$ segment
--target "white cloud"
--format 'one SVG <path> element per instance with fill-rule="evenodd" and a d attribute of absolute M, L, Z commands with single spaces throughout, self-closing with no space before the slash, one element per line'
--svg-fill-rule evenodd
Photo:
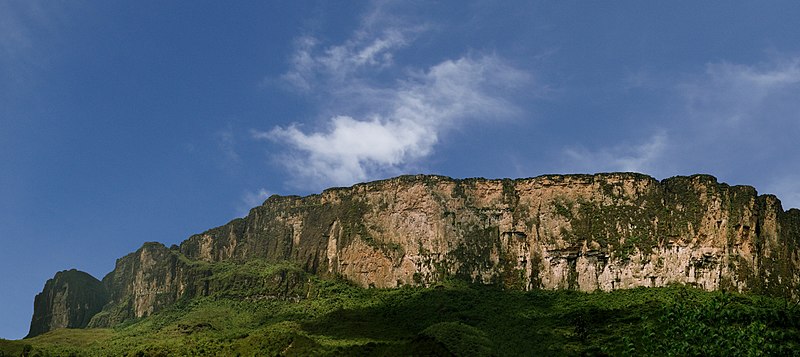
<path fill-rule="evenodd" d="M 431 27 L 425 24 L 409 23 L 400 13 L 404 2 L 394 1 L 372 1 L 368 12 L 362 16 L 359 26 L 348 39 L 337 45 L 323 46 L 319 39 L 310 35 L 302 36 L 295 40 L 295 51 L 290 60 L 292 68 L 280 77 L 284 82 L 306 94 L 318 90 L 329 94 L 336 91 L 330 90 L 344 85 L 350 87 L 358 81 L 394 65 L 394 53 L 411 45 L 416 38 Z"/>
<path fill-rule="evenodd" d="M 705 75 L 678 85 L 678 90 L 683 94 L 690 117 L 713 124 L 734 127 L 762 117 L 765 112 L 765 105 L 771 104 L 772 100 L 788 91 L 797 92 L 800 81 L 800 58 L 789 58 L 751 66 L 724 62 L 707 64 Z"/>
<path fill-rule="evenodd" d="M 795 174 L 800 166 L 800 148 L 797 144 L 797 138 L 800 133 L 800 78 L 800 57 L 778 56 L 769 61 L 748 65 L 724 62 L 707 64 L 705 73 L 676 86 L 681 91 L 686 111 L 675 115 L 685 117 L 685 121 L 676 121 L 674 130 L 680 139 L 675 144 L 675 162 L 685 167 L 706 170 L 719 176 L 735 178 L 739 182 L 765 188 L 772 185 L 771 181 Z"/>
<path fill-rule="evenodd" d="M 394 174 L 415 164 L 432 153 L 444 132 L 474 120 L 494 120 L 518 114 L 518 108 L 508 99 L 514 90 L 530 81 L 530 75 L 509 65 L 497 55 L 472 55 L 446 60 L 426 68 L 403 67 L 395 64 L 395 52 L 410 46 L 426 26 L 403 23 L 402 19 L 387 13 L 384 2 L 362 19 L 362 25 L 342 44 L 325 47 L 315 37 L 307 36 L 296 39 L 296 50 L 291 59 L 291 68 L 282 76 L 282 80 L 301 92 L 318 100 L 329 120 L 322 127 L 309 129 L 300 123 L 252 133 L 253 137 L 287 144 L 287 150 L 280 160 L 305 186 L 347 185 L 390 173 Z"/>
<path fill-rule="evenodd" d="M 331 119 L 329 131 L 305 134 L 293 126 L 288 128 L 276 128 L 266 135 L 270 138 L 285 141 L 302 153 L 301 157 L 294 157 L 287 162 L 291 169 L 305 177 L 325 180 L 335 184 L 347 184 L 367 178 L 369 172 L 385 166 L 393 166 L 401 164 L 407 160 L 418 158 L 428 154 L 429 150 L 436 141 L 436 134 L 415 122 L 408 120 L 387 120 L 376 118 L 366 121 L 361 121 L 345 116 L 340 116 Z"/>
<path fill-rule="evenodd" d="M 369 95 L 373 90 L 382 94 L 375 98 L 359 98 L 373 111 L 361 120 L 344 115 L 332 117 L 326 129 L 305 133 L 297 125 L 275 128 L 268 132 L 255 132 L 254 137 L 286 142 L 295 152 L 284 160 L 287 167 L 300 176 L 318 182 L 345 185 L 371 178 L 377 174 L 395 169 L 429 155 L 438 141 L 441 132 L 472 119 L 490 120 L 515 114 L 517 108 L 501 94 L 527 80 L 527 75 L 505 64 L 496 56 L 484 56 L 477 58 L 462 58 L 454 61 L 448 60 L 399 83 L 396 88 L 377 90 L 373 88 L 354 87 L 349 89 Z"/>
<path fill-rule="evenodd" d="M 309 92 L 319 89 L 325 90 L 324 86 L 340 85 L 346 82 L 351 82 L 366 71 L 378 71 L 392 65 L 394 60 L 393 51 L 408 46 L 414 36 L 422 31 L 422 27 L 413 27 L 379 29 L 378 34 L 373 34 L 362 27 L 353 38 L 349 39 L 343 44 L 320 49 L 320 41 L 313 36 L 305 36 L 295 40 L 295 51 L 291 59 L 292 68 L 280 78 L 302 92 Z"/>
<path fill-rule="evenodd" d="M 641 121 L 642 125 L 661 128 L 646 141 L 622 138 L 623 143 L 588 149 L 576 145 L 563 149 L 562 154 L 567 160 L 566 168 L 581 171 L 636 171 L 663 177 L 679 174 L 706 173 L 714 174 L 723 180 L 730 180 L 759 187 L 773 187 L 789 196 L 793 194 L 786 184 L 778 185 L 773 183 L 800 169 L 800 149 L 796 139 L 800 132 L 800 70 L 800 57 L 780 57 L 768 62 L 749 65 L 720 62 L 707 64 L 703 72 L 679 80 L 638 76 L 634 80 L 625 82 L 622 90 L 630 90 L 629 84 L 641 85 L 639 78 L 647 78 L 646 85 L 650 90 L 660 87 L 667 91 L 658 94 L 668 100 L 660 113 L 657 108 L 640 116 L 659 120 Z"/>
<path fill-rule="evenodd" d="M 728 183 L 754 185 L 760 192 L 776 194 L 787 208 L 800 206 L 800 148 L 797 144 L 797 138 L 800 134 L 800 72 L 800 57 L 778 57 L 770 61 L 751 65 L 722 62 L 707 64 L 704 72 L 677 82 L 661 80 L 661 87 L 674 90 L 668 97 L 673 105 L 665 106 L 662 113 L 644 113 L 647 117 L 664 118 L 654 125 L 664 129 L 646 141 L 631 145 L 615 145 L 598 149 L 568 148 L 563 151 L 572 168 L 581 171 L 637 171 L 663 177 L 679 174 L 709 173 Z"/>
<path fill-rule="evenodd" d="M 664 152 L 668 144 L 668 137 L 665 132 L 661 131 L 654 134 L 645 142 L 635 144 L 619 145 L 594 151 L 579 147 L 568 148 L 563 151 L 568 169 L 578 172 L 612 172 L 616 171 L 645 173 L 655 175 L 661 174 L 662 167 L 658 164 L 664 157 Z"/>

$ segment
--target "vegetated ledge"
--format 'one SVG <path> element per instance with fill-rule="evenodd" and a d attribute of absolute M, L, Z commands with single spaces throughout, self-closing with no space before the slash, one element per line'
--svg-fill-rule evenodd
<path fill-rule="evenodd" d="M 632 173 L 607 173 L 592 175 L 546 175 L 522 179 L 456 179 L 434 175 L 410 175 L 331 189 L 309 196 L 272 196 L 246 216 L 196 235 L 169 249 L 158 243 L 150 243 L 117 261 L 116 268 L 102 280 L 108 301 L 88 324 L 45 324 L 36 327 L 37 333 L 61 327 L 104 327 L 151 315 L 179 301 L 216 294 L 231 288 L 214 268 L 220 264 L 245 264 L 252 261 L 287 262 L 304 272 L 326 277 L 343 277 L 363 287 L 431 286 L 450 278 L 520 290 L 567 289 L 588 291 L 684 284 L 711 290 L 735 290 L 797 299 L 800 280 L 797 243 L 800 238 L 800 209 L 784 211 L 774 195 L 759 195 L 751 186 L 729 186 L 708 175 L 679 176 L 659 181 L 647 175 Z M 287 270 L 271 278 L 245 278 L 244 283 L 256 282 L 256 290 L 275 285 L 288 292 L 303 288 L 302 279 Z M 71 310 L 59 300 L 37 309 L 43 314 Z M 268 293 L 281 298 L 294 299 L 300 295 Z"/>

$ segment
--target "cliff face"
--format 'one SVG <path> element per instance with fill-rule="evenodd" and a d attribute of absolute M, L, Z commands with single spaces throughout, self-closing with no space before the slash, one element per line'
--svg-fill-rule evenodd
<path fill-rule="evenodd" d="M 666 285 L 672 283 L 690 284 L 709 290 L 722 289 L 754 292 L 799 298 L 800 278 L 800 210 L 784 211 L 775 196 L 758 196 L 752 187 L 719 184 L 714 177 L 703 175 L 658 180 L 639 174 L 618 173 L 592 175 L 544 176 L 519 180 L 453 179 L 436 176 L 409 176 L 327 190 L 321 194 L 304 197 L 272 197 L 244 218 L 191 237 L 172 250 L 152 242 L 118 261 L 116 269 L 102 280 L 110 295 L 110 304 L 92 320 L 92 326 L 108 326 L 128 318 L 145 316 L 181 298 L 202 295 L 227 288 L 212 267 L 220 262 L 289 261 L 314 274 L 343 276 L 363 286 L 386 287 L 433 284 L 445 277 L 457 277 L 519 289 L 573 289 L 587 291 Z M 300 278 L 282 278 L 301 285 Z"/>
<path fill-rule="evenodd" d="M 274 265 L 265 266 L 264 261 L 252 259 L 248 262 L 207 264 L 206 262 L 189 260 L 174 247 L 169 249 L 160 243 L 147 242 L 138 250 L 118 260 L 115 269 L 104 278 L 102 284 L 109 293 L 108 302 L 102 312 L 96 314 L 89 323 L 87 327 L 109 327 L 132 318 L 139 318 L 148 316 L 183 299 L 218 294 L 245 299 L 300 299 L 308 289 L 305 272 L 290 268 L 276 269 Z"/>
<path fill-rule="evenodd" d="M 208 293 L 207 283 L 204 279 L 210 272 L 185 259 L 177 252 L 169 249 L 160 243 L 148 242 L 135 252 L 117 260 L 115 269 L 104 278 L 102 283 L 109 293 L 109 304 L 90 321 L 89 327 L 100 327 L 111 326 L 128 319 L 147 316 L 175 302 L 183 296 L 201 296 Z"/>
<path fill-rule="evenodd" d="M 244 218 L 188 239 L 179 248 L 189 258 L 207 261 L 244 260 L 254 257 L 297 262 L 315 274 L 339 274 L 364 286 L 393 287 L 405 284 L 431 284 L 449 275 L 484 283 L 497 283 L 520 289 L 576 289 L 585 291 L 665 285 L 671 283 L 692 284 L 709 290 L 726 289 L 796 297 L 800 281 L 797 245 L 800 238 L 800 210 L 783 211 L 775 196 L 758 196 L 752 187 L 720 184 L 711 176 L 674 177 L 661 182 L 644 175 L 622 173 L 618 174 L 550 176 L 516 180 L 452 179 L 435 176 L 410 176 L 334 189 L 308 197 L 272 197 Z"/>
<path fill-rule="evenodd" d="M 92 317 L 103 308 L 107 301 L 107 295 L 105 289 L 100 281 L 88 274 L 73 269 L 73 270 L 59 272 L 51 279 L 47 281 L 42 292 L 35 297 L 34 304 L 34 314 L 32 319 L 28 337 L 32 337 L 57 328 L 81 328 L 86 327 Z"/>

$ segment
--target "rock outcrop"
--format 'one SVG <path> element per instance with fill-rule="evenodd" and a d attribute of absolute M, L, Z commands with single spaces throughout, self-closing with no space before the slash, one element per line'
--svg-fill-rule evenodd
<path fill-rule="evenodd" d="M 207 281 L 203 279 L 211 274 L 208 269 L 184 258 L 177 251 L 166 248 L 163 244 L 155 242 L 147 242 L 137 251 L 117 260 L 114 270 L 104 277 L 102 283 L 109 294 L 110 304 L 91 320 L 89 327 L 102 327 L 111 326 L 131 318 L 145 317 L 175 302 L 182 296 L 202 296 L 208 293 Z"/>
<path fill-rule="evenodd" d="M 82 328 L 87 326 L 93 316 L 99 312 L 108 301 L 106 290 L 101 282 L 87 273 L 73 269 L 56 273 L 54 277 L 46 282 L 43 291 L 36 296 L 34 302 L 34 314 L 32 319 L 28 337 L 32 337 L 57 328 Z"/>
<path fill-rule="evenodd" d="M 295 300 L 303 297 L 307 289 L 307 277 L 304 271 L 291 267 L 264 266 L 264 261 L 252 259 L 247 262 L 236 262 L 234 268 L 221 262 L 213 265 L 203 261 L 187 259 L 175 246 L 168 248 L 158 242 L 148 242 L 135 252 L 117 260 L 115 269 L 103 279 L 103 285 L 109 293 L 108 303 L 102 311 L 94 316 L 87 327 L 109 327 L 132 318 L 146 317 L 183 299 L 215 294 L 242 299 L 274 299 Z"/>
<path fill-rule="evenodd" d="M 753 187 L 722 184 L 708 174 L 659 180 L 630 172 L 592 175 L 551 175 L 519 180 L 455 179 L 438 176 L 407 176 L 327 190 L 311 197 L 271 197 L 243 218 L 191 237 L 171 250 L 154 242 L 119 260 L 114 271 L 102 280 L 110 295 L 108 305 L 92 320 L 92 326 L 108 326 L 125 319 L 146 316 L 180 299 L 226 289 L 209 266 L 223 262 L 242 264 L 249 261 L 291 262 L 307 272 L 327 276 L 342 276 L 364 287 L 394 287 L 404 285 L 430 285 L 450 276 L 517 289 L 572 289 L 585 291 L 686 284 L 709 290 L 723 289 L 783 296 L 798 299 L 800 284 L 800 209 L 783 210 L 776 196 L 758 195 Z M 302 278 L 287 279 L 300 285 Z"/>
<path fill-rule="evenodd" d="M 663 285 L 674 283 L 694 285 L 708 290 L 725 289 L 797 297 L 800 281 L 798 251 L 800 236 L 800 210 L 794 209 L 784 212 L 776 196 L 758 195 L 753 187 L 721 184 L 712 176 L 673 177 L 660 182 L 641 174 L 615 173 L 592 175 L 554 175 L 515 180 L 453 179 L 437 176 L 408 176 L 328 190 L 308 197 L 271 197 L 262 206 L 254 208 L 247 217 L 190 238 L 182 243 L 179 250 L 190 259 L 209 261 L 242 261 L 253 257 L 296 262 L 312 273 L 341 275 L 363 286 L 388 287 L 432 284 L 449 275 L 484 283 L 495 283 L 521 289 L 574 289 L 588 291 Z"/>

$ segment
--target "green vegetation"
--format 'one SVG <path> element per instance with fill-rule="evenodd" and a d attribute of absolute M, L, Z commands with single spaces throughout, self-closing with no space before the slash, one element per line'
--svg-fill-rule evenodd
<path fill-rule="evenodd" d="M 23 349 L 27 344 L 25 341 L 9 341 L 11 340 L 0 339 L 0 356 L 18 356 L 22 355 Z"/>
<path fill-rule="evenodd" d="M 340 279 L 322 279 L 306 271 L 326 271 L 324 259 L 318 261 L 317 247 L 326 247 L 328 234 L 336 235 L 340 247 L 355 238 L 393 258 L 405 255 L 402 245 L 380 240 L 381 227 L 366 226 L 364 215 L 389 206 L 388 201 L 372 202 L 343 190 L 337 203 L 322 204 L 316 195 L 304 201 L 296 197 L 271 197 L 266 205 L 255 208 L 252 215 L 207 232 L 218 246 L 227 247 L 232 236 L 253 255 L 235 254 L 231 261 L 214 263 L 196 261 L 202 236 L 197 236 L 170 250 L 193 277 L 190 294 L 167 307 L 150 317 L 116 324 L 113 328 L 59 330 L 21 341 L 0 340 L 0 356 L 185 356 L 208 355 L 230 356 L 279 355 L 486 355 L 652 355 L 657 356 L 800 355 L 800 306 L 781 298 L 703 291 L 681 286 L 587 293 L 571 291 L 521 291 L 527 286 L 541 286 L 538 271 L 542 258 L 535 250 L 529 262 L 534 269 L 529 276 L 517 266 L 519 257 L 515 244 L 525 241 L 525 232 L 502 232 L 497 223 L 510 209 L 514 221 L 526 224 L 529 231 L 539 233 L 540 217 L 554 214 L 570 223 L 561 227 L 561 238 L 574 247 L 589 241 L 598 258 L 627 259 L 638 251 L 646 253 L 686 237 L 695 237 L 702 225 L 714 225 L 727 235 L 729 249 L 751 238 L 758 253 L 774 238 L 761 232 L 770 198 L 748 187 L 720 185 L 711 176 L 676 177 L 626 193 L 623 184 L 597 180 L 603 195 L 554 199 L 551 207 L 529 207 L 519 202 L 516 181 L 502 180 L 503 200 L 507 208 L 469 206 L 477 180 L 456 180 L 451 197 L 464 200 L 464 209 L 448 206 L 441 216 L 464 241 L 447 253 L 456 258 L 429 264 L 430 274 L 415 273 L 412 281 L 421 285 L 442 280 L 442 272 L 451 271 L 459 279 L 478 280 L 490 272 L 496 285 L 476 285 L 457 279 L 426 288 L 362 289 Z M 765 273 L 775 271 L 778 277 L 796 277 L 791 254 L 800 243 L 800 211 L 777 212 L 780 240 L 786 247 L 755 265 L 736 255 L 729 257 L 728 266 L 753 292 L 790 297 L 792 284 Z M 294 228 L 288 224 L 263 224 L 284 211 L 304 218 L 300 247 L 293 244 Z M 124 301 L 95 316 L 97 321 L 122 321 L 130 316 L 131 303 Z M 703 221 L 718 196 L 719 209 L 728 213 L 727 220 Z M 574 289 L 579 284 L 574 258 L 570 258 L 568 286 Z M 722 279 L 721 289 L 734 289 L 733 281 Z M 425 176 L 425 184 L 434 185 L 441 177 Z M 594 176 L 573 176 L 591 183 Z M 423 258 L 430 253 L 418 242 Z M 660 257 L 655 263 L 659 268 L 666 263 Z M 396 180 L 419 180 L 417 175 Z M 303 265 L 288 262 L 274 263 L 285 258 Z M 557 239 L 550 234 L 537 239 Z M 552 176 L 557 183 L 567 178 Z M 574 248 L 563 249 L 567 257 Z"/>
<path fill-rule="evenodd" d="M 215 275 L 241 282 L 257 280 L 274 282 L 277 275 L 283 284 L 292 279 L 304 284 L 286 285 L 283 294 L 272 294 L 277 288 L 264 287 L 270 294 L 257 289 L 260 284 L 244 284 L 246 288 L 190 300 L 183 300 L 150 317 L 125 323 L 110 329 L 67 329 L 54 331 L 23 341 L 0 341 L 0 356 L 20 356 L 26 347 L 30 356 L 185 356 L 208 355 L 230 356 L 279 355 L 570 355 L 797 355 L 800 351 L 800 306 L 778 298 L 717 292 L 712 293 L 681 286 L 588 293 L 569 291 L 520 291 L 450 280 L 432 288 L 363 289 L 342 280 L 316 278 L 287 264 L 269 265 L 260 260 L 243 264 L 222 263 L 214 266 Z M 289 298 L 303 294 L 302 300 Z"/>

